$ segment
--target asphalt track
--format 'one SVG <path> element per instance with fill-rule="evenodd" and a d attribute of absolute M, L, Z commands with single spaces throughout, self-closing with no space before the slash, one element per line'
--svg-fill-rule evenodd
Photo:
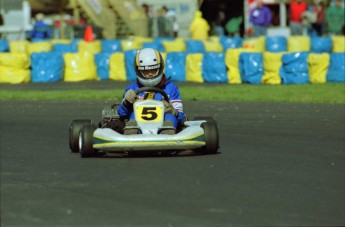
<path fill-rule="evenodd" d="M 219 123 L 221 149 L 218 155 L 194 155 L 188 151 L 176 157 L 147 156 L 130 158 L 116 155 L 81 160 L 79 154 L 70 153 L 68 146 L 68 125 L 72 119 L 87 118 L 96 121 L 100 119 L 100 110 L 109 103 L 97 101 L 0 101 L 1 194 L 1 226 L 197 226 L 345 226 L 345 105 L 213 102 L 190 101 L 184 103 L 186 113 L 190 116 L 213 116 Z M 39 85 L 19 85 L 6 87 L 0 89 L 46 89 Z M 71 89 L 78 84 L 66 86 L 53 84 L 50 89 Z M 100 83 L 87 88 L 105 86 Z"/>

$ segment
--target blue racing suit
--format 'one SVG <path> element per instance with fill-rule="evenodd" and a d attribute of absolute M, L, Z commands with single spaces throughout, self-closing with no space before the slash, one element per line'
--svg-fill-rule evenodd
<path fill-rule="evenodd" d="M 164 81 L 163 85 L 162 85 L 158 87 L 165 91 L 169 98 L 170 102 L 173 106 L 178 112 L 178 116 L 175 117 L 174 115 L 170 114 L 165 114 L 164 119 L 165 120 L 170 120 L 173 124 L 175 128 L 176 128 L 178 124 L 182 122 L 184 119 L 183 105 L 182 103 L 180 94 L 177 86 L 172 82 L 163 78 Z M 124 98 L 123 100 L 118 108 L 118 114 L 119 114 L 121 118 L 130 119 L 130 120 L 134 119 L 133 106 L 132 104 L 128 105 L 125 100 Z M 134 90 L 138 90 L 141 86 L 138 82 L 135 82 L 131 84 L 125 89 L 124 95 L 130 89 Z M 159 93 L 155 93 L 154 98 L 156 100 L 164 100 L 163 96 Z M 138 94 L 138 98 L 139 100 L 143 100 L 146 92 L 142 92 Z"/>

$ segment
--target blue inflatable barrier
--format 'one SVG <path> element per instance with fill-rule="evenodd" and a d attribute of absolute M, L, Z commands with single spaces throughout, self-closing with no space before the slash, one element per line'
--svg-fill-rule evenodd
<path fill-rule="evenodd" d="M 8 52 L 9 50 L 9 46 L 6 40 L 0 39 L 0 53 L 3 52 Z"/>
<path fill-rule="evenodd" d="M 122 50 L 121 44 L 120 40 L 116 39 L 113 39 L 109 40 L 101 40 L 102 50 L 103 53 L 108 53 L 121 52 Z"/>
<path fill-rule="evenodd" d="M 50 40 L 49 39 L 39 38 L 33 38 L 29 41 L 32 43 L 41 42 L 50 42 Z"/>
<path fill-rule="evenodd" d="M 219 38 L 219 42 L 220 42 L 222 46 L 224 51 L 225 51 L 230 48 L 241 48 L 243 44 L 243 39 L 240 37 L 232 37 L 232 38 L 224 36 L 222 36 Z"/>
<path fill-rule="evenodd" d="M 77 39 L 72 39 L 70 46 L 71 45 L 72 45 L 73 49 L 77 51 L 78 53 L 78 44 L 81 40 L 82 41 L 84 40 L 80 38 L 75 38 Z"/>
<path fill-rule="evenodd" d="M 224 53 L 208 52 L 204 54 L 202 64 L 202 75 L 205 83 L 206 82 L 220 82 L 220 83 L 228 81 L 226 65 L 225 67 L 225 57 Z"/>
<path fill-rule="evenodd" d="M 261 84 L 261 80 L 263 76 L 263 54 L 261 53 L 245 53 L 245 52 L 240 54 L 239 63 L 240 72 L 242 81 L 243 83 L 256 84 Z"/>
<path fill-rule="evenodd" d="M 130 81 L 136 80 L 136 74 L 134 68 L 134 61 L 137 51 L 138 50 L 127 50 L 129 51 L 125 51 L 125 66 L 126 70 L 127 80 Z"/>
<path fill-rule="evenodd" d="M 326 78 L 327 82 L 345 82 L 345 66 L 344 61 L 345 63 L 345 53 L 331 53 L 330 56 L 330 64 L 328 69 Z"/>
<path fill-rule="evenodd" d="M 265 42 L 266 50 L 270 52 L 282 52 L 287 51 L 287 38 L 282 36 L 271 36 L 273 37 L 268 36 L 267 38 L 266 36 Z"/>
<path fill-rule="evenodd" d="M 187 40 L 185 41 L 187 52 L 190 53 L 203 53 L 205 52 L 205 48 L 203 42 L 199 40 Z"/>
<path fill-rule="evenodd" d="M 318 53 L 329 53 L 332 51 L 332 47 L 333 43 L 331 38 L 329 37 L 319 37 L 315 36 L 311 38 L 311 52 Z"/>
<path fill-rule="evenodd" d="M 174 41 L 174 38 L 172 37 L 157 37 L 159 38 L 155 38 L 154 41 L 155 44 L 157 48 L 154 48 L 161 52 L 165 52 L 165 48 L 162 42 L 163 41 Z"/>
<path fill-rule="evenodd" d="M 185 52 L 168 52 L 166 58 L 165 74 L 169 77 L 174 81 L 178 81 L 182 82 L 186 81 L 186 71 L 185 67 L 186 63 L 186 59 L 187 53 Z"/>
<path fill-rule="evenodd" d="M 53 82 L 60 81 L 63 79 L 64 71 L 64 62 L 62 54 L 61 54 L 54 52 L 46 52 L 44 53 L 35 53 L 31 54 L 32 69 L 31 74 L 31 78 L 32 82 Z"/>
<path fill-rule="evenodd" d="M 282 57 L 282 66 L 280 69 L 280 75 L 282 80 L 282 84 L 304 84 L 309 82 L 308 64 L 307 61 L 308 56 L 308 52 L 294 52 L 296 53 L 292 53 L 284 54 Z"/>
<path fill-rule="evenodd" d="M 106 80 L 109 79 L 109 73 L 110 69 L 109 65 L 109 61 L 111 54 L 112 53 L 100 53 L 95 55 L 95 63 L 97 68 L 97 72 L 98 78 L 102 80 Z"/>
<path fill-rule="evenodd" d="M 78 51 L 78 50 L 75 45 L 69 44 L 54 44 L 53 47 L 53 51 L 59 53 L 63 54 L 66 53 L 74 53 Z"/>

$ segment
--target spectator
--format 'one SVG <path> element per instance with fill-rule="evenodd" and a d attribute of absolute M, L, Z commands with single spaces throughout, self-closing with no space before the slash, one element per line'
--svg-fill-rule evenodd
<path fill-rule="evenodd" d="M 168 14 L 168 8 L 165 6 L 162 7 L 162 8 L 157 11 L 157 17 L 158 35 L 160 37 L 172 37 L 173 35 L 173 23 Z"/>
<path fill-rule="evenodd" d="M 195 14 L 194 18 L 190 26 L 190 29 L 191 35 L 193 39 L 207 39 L 209 36 L 210 27 L 207 21 L 202 17 L 202 13 L 201 11 L 197 11 Z"/>
<path fill-rule="evenodd" d="M 41 13 L 40 13 L 35 16 L 36 21 L 34 25 L 33 29 L 31 33 L 31 39 L 48 39 L 52 37 L 52 33 L 50 28 L 48 26 L 43 20 L 44 19 L 44 15 Z"/>
<path fill-rule="evenodd" d="M 271 12 L 269 8 L 263 5 L 263 0 L 257 0 L 257 7 L 252 10 L 250 14 L 250 21 L 254 26 L 254 35 L 257 36 L 266 36 L 267 34 L 267 28 L 270 24 L 271 22 L 272 16 Z"/>
<path fill-rule="evenodd" d="M 239 17 L 234 17 L 228 20 L 225 27 L 227 32 L 230 37 L 236 36 L 240 36 L 240 27 L 243 21 L 243 17 L 241 16 L 237 16 Z"/>
<path fill-rule="evenodd" d="M 149 5 L 144 3 L 143 5 L 142 3 L 142 7 L 147 17 L 148 35 L 148 37 L 153 37 L 153 17 L 152 13 L 151 8 Z"/>
<path fill-rule="evenodd" d="M 158 37 L 164 37 L 165 35 L 165 19 L 163 9 L 158 9 L 157 12 L 157 23 Z"/>
<path fill-rule="evenodd" d="M 3 20 L 4 15 L 4 11 L 2 10 L 0 10 L 0 26 L 4 25 L 4 18 Z"/>
<path fill-rule="evenodd" d="M 344 24 L 344 18 L 345 20 L 344 13 L 344 7 L 342 7 L 342 5 L 341 0 L 335 0 L 335 4 L 330 6 L 326 11 L 326 21 L 327 25 L 328 33 L 332 35 L 341 35 Z"/>
<path fill-rule="evenodd" d="M 213 21 L 211 28 L 212 26 L 212 35 L 219 36 L 224 36 L 225 34 L 224 28 L 221 25 L 218 21 L 214 22 Z"/>
<path fill-rule="evenodd" d="M 291 34 L 294 35 L 303 35 L 303 27 L 304 29 L 302 22 L 302 14 L 306 11 L 308 6 L 306 2 L 303 0 L 295 0 L 297 1 L 292 0 L 292 1 L 290 5 L 290 22 Z"/>
<path fill-rule="evenodd" d="M 218 29 L 218 34 L 219 32 L 221 33 L 223 32 L 224 34 L 224 29 L 226 21 L 226 4 L 224 3 L 220 3 L 217 16 L 216 22 L 216 26 L 218 26 L 217 31 Z"/>
<path fill-rule="evenodd" d="M 167 13 L 165 14 L 167 30 L 167 34 L 169 34 L 169 36 L 178 37 L 178 35 L 179 25 L 177 21 L 177 17 L 175 11 L 170 9 L 168 9 L 165 7 L 167 11 Z"/>
<path fill-rule="evenodd" d="M 316 33 L 318 36 L 322 36 L 323 35 L 323 31 L 325 15 L 325 10 L 324 5 L 322 1 L 323 0 L 315 0 L 313 1 L 314 5 L 312 8 L 312 11 L 315 15 L 316 13 L 316 22 L 314 23 L 312 23 L 312 28 Z"/>

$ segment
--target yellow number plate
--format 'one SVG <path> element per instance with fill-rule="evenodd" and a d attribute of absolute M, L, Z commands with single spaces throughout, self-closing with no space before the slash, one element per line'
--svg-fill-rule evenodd
<path fill-rule="evenodd" d="M 153 107 L 145 106 L 137 106 L 136 109 L 136 115 L 138 119 L 137 120 L 141 122 L 155 122 L 162 121 L 163 116 L 162 111 L 162 107 L 158 106 L 151 106 Z"/>

